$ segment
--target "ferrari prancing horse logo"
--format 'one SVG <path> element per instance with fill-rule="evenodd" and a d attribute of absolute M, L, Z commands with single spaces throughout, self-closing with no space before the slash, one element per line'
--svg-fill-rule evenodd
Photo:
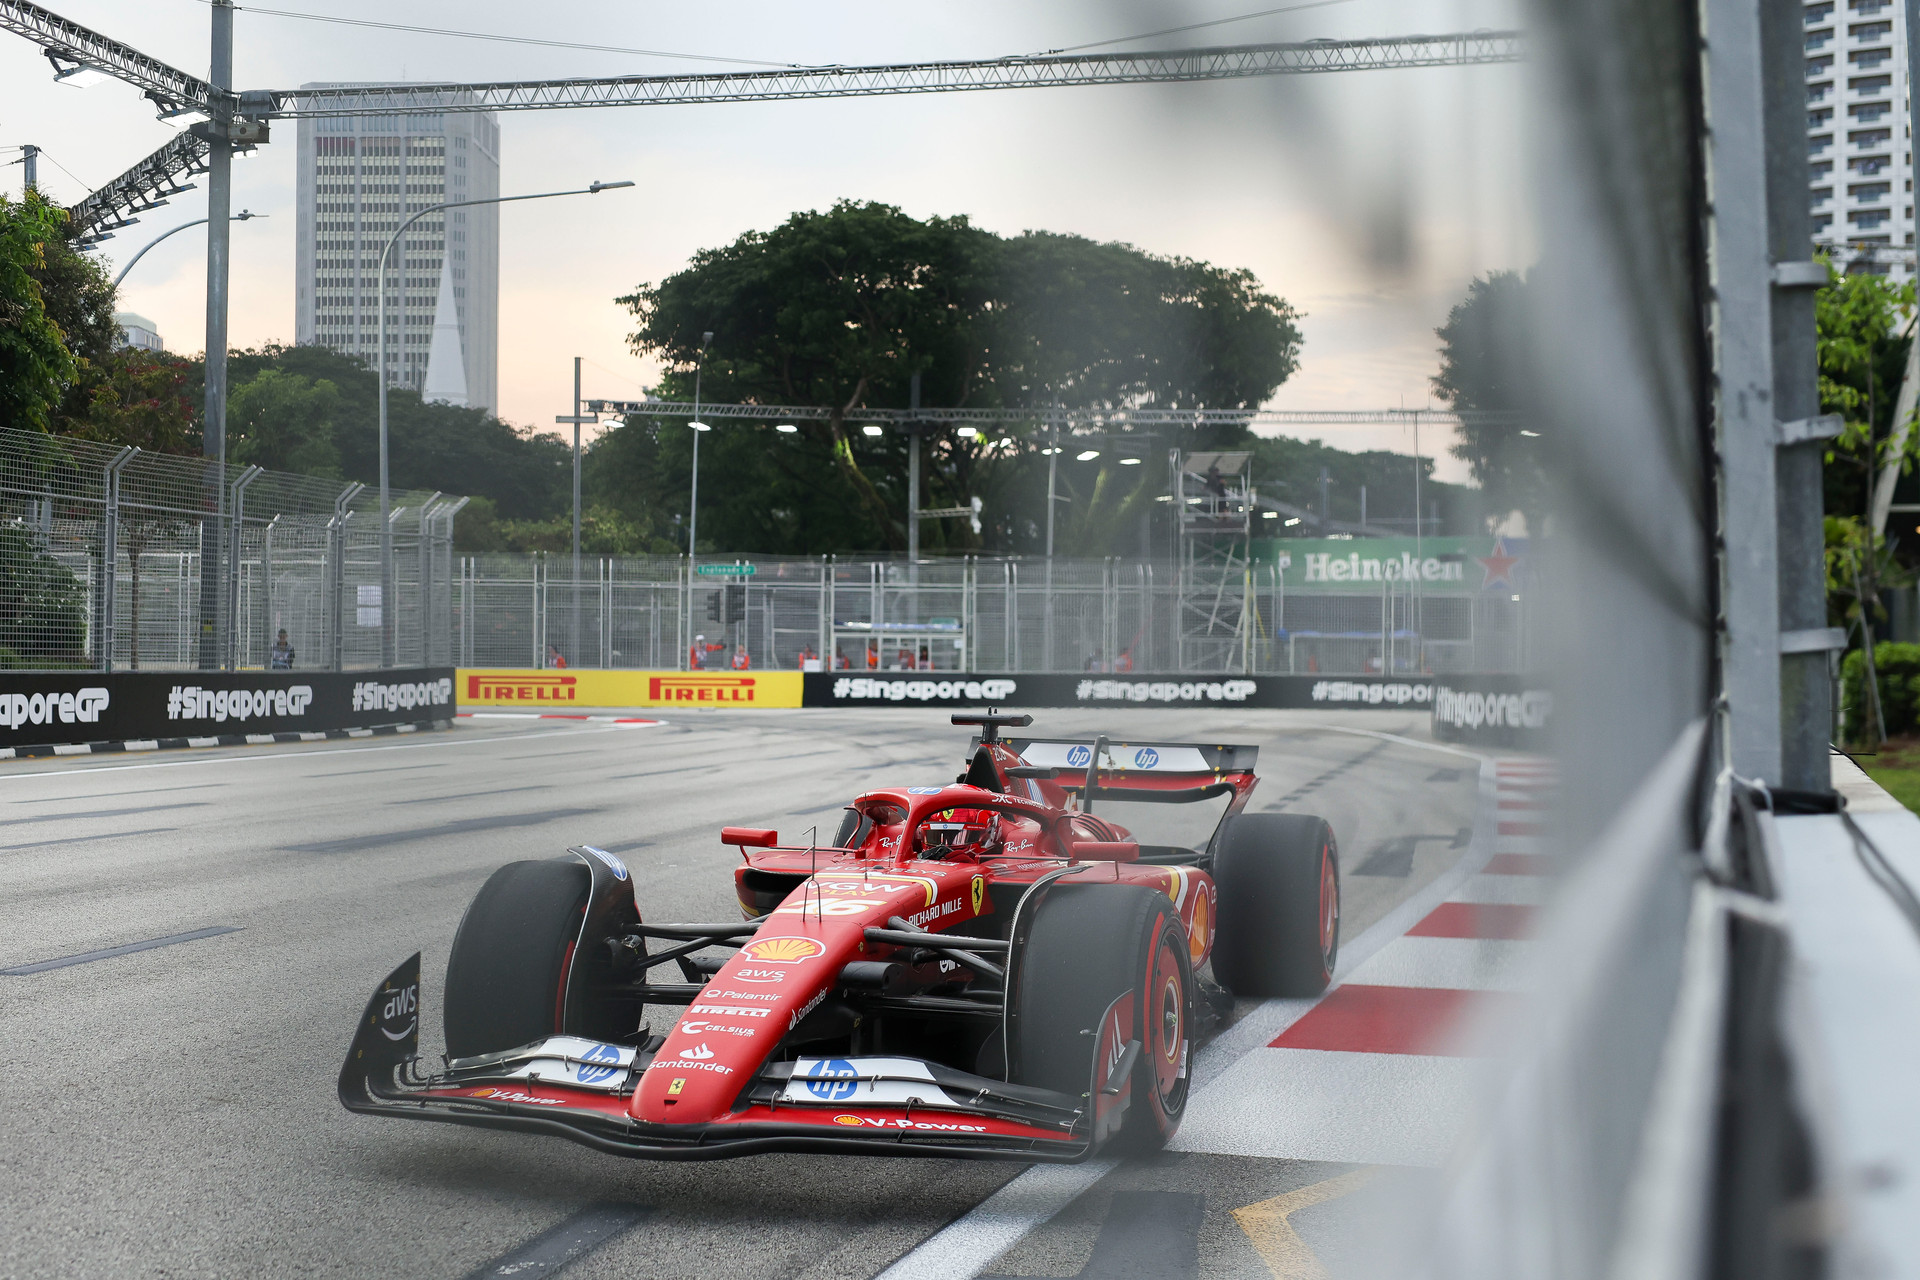
<path fill-rule="evenodd" d="M 985 896 L 986 884 L 983 876 L 976 874 L 971 878 L 971 902 L 973 914 L 977 916 L 981 911 Z"/>

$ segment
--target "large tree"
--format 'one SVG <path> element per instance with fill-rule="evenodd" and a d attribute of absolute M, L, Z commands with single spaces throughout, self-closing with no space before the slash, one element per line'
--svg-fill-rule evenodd
<path fill-rule="evenodd" d="M 953 506 L 979 495 L 989 504 L 989 531 L 976 541 L 959 521 L 924 528 L 923 547 L 1033 550 L 1045 536 L 1045 414 L 1049 408 L 1244 407 L 1262 403 L 1295 368 L 1299 345 L 1296 313 L 1245 272 L 1146 254 L 1130 246 L 1041 233 L 1005 239 L 974 227 L 963 217 L 917 220 L 888 205 L 842 201 L 826 212 L 799 212 L 781 226 L 696 255 L 688 269 L 621 298 L 639 320 L 631 345 L 668 362 L 661 392 L 674 400 L 691 398 L 704 332 L 714 333 L 700 379 L 706 399 L 825 406 L 830 415 L 783 436 L 766 427 L 723 425 L 702 442 L 702 550 L 895 550 L 905 545 L 907 443 L 900 432 L 861 432 L 860 408 L 906 408 L 910 381 L 920 374 L 923 404 L 1031 409 L 1029 426 L 979 437 L 936 427 L 924 441 L 922 506 Z M 1063 469 L 1060 550 L 1096 553 L 1144 514 L 1165 483 L 1159 467 L 1108 470 L 1118 459 L 1109 449 L 1097 467 Z M 674 420 L 634 420 L 596 448 L 596 463 L 613 487 L 685 509 L 691 433 Z"/>
<path fill-rule="evenodd" d="M 31 191 L 17 203 L 0 195 L 0 424 L 38 430 L 51 429 L 59 406 L 78 372 L 78 363 L 58 318 L 58 303 L 50 307 L 45 286 L 49 251 L 64 243 L 61 230 L 65 214 Z"/>
<path fill-rule="evenodd" d="M 1451 451 L 1465 462 L 1482 489 L 1491 515 L 1518 509 L 1526 514 L 1531 528 L 1538 521 L 1545 498 L 1540 451 L 1528 413 L 1533 404 L 1528 373 L 1529 289 L 1527 278 L 1513 271 L 1496 271 L 1470 282 L 1466 298 L 1452 309 L 1446 323 L 1435 332 L 1442 339 L 1440 371 L 1431 381 L 1438 396 L 1455 410 L 1493 417 L 1469 417 Z"/>

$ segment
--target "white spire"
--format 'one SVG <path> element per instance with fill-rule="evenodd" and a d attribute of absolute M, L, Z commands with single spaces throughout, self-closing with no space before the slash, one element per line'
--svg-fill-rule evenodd
<path fill-rule="evenodd" d="M 441 402 L 459 406 L 467 405 L 467 388 L 461 339 L 447 258 L 443 256 L 427 370 L 421 397 L 426 402 Z"/>

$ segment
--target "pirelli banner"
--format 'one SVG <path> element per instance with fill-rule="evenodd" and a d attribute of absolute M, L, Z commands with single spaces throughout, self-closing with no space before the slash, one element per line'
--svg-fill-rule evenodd
<path fill-rule="evenodd" d="M 745 709 L 764 708 L 796 708 L 802 705 L 801 673 L 773 671 L 706 672 L 561 669 L 557 670 L 461 669 L 457 672 L 458 700 L 462 708 L 506 708 L 563 713 L 572 709 L 621 708 Z"/>
<path fill-rule="evenodd" d="M 0 749 L 91 743 L 143 742 L 335 731 L 451 720 L 455 713 L 455 682 L 452 668 L 423 668 L 368 672 L 70 672 L 0 673 Z"/>
<path fill-rule="evenodd" d="M 1292 676 L 1140 676 L 883 674 L 809 673 L 805 675 L 804 706 L 974 707 L 988 705 L 1016 708 L 1092 706 L 1239 707 L 1290 709 L 1365 709 L 1429 711 L 1435 692 L 1432 678 Z"/>

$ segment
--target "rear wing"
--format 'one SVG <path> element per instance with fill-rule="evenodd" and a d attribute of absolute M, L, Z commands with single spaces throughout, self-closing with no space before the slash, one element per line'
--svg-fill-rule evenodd
<path fill-rule="evenodd" d="M 1108 742 L 1099 761 L 1102 789 L 1114 784 L 1116 775 L 1139 773 L 1158 775 L 1213 776 L 1253 773 L 1259 750 L 1258 746 L 1155 742 Z M 1083 774 L 1093 761 L 1095 742 L 1083 739 L 1010 738 L 1006 745 L 1029 764 Z"/>

